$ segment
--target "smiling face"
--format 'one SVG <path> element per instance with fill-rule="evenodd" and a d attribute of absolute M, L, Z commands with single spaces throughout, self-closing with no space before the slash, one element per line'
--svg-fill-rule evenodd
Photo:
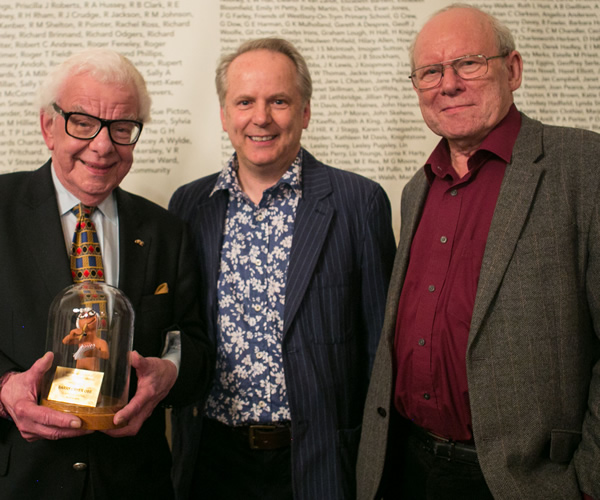
<path fill-rule="evenodd" d="M 280 53 L 262 49 L 244 53 L 236 58 L 230 65 L 227 71 L 227 89 L 224 105 L 221 110 L 222 129 L 227 132 L 238 157 L 240 176 L 246 171 L 256 175 L 278 179 L 291 165 L 300 148 L 301 131 L 307 127 L 310 119 L 310 102 L 303 102 L 298 86 L 296 69 L 292 61 L 286 56 Z"/>
<path fill-rule="evenodd" d="M 477 147 L 489 133 L 506 115 L 513 101 L 512 92 L 521 85 L 522 61 L 518 51 L 513 51 L 505 58 L 491 59 L 488 63 L 488 73 L 481 78 L 467 81 L 457 76 L 451 67 L 447 66 L 444 71 L 444 76 L 439 86 L 435 88 L 417 92 L 422 115 L 429 128 L 435 133 L 447 139 L 451 148 L 455 147 L 471 149 Z M 482 13 L 469 9 L 456 8 L 439 14 L 427 23 L 419 34 L 414 47 L 414 68 L 454 59 L 466 55 L 484 55 L 488 57 L 498 55 L 498 50 L 492 29 L 487 19 Z"/>
<path fill-rule="evenodd" d="M 47 146 L 52 152 L 52 161 L 57 177 L 64 187 L 86 205 L 95 206 L 105 199 L 122 180 L 129 171 L 133 161 L 133 145 L 125 146 L 113 144 L 105 126 L 93 140 L 82 140 L 66 135 L 64 118 L 59 115 L 42 111 L 40 117 L 42 133 Z M 127 88 L 113 84 L 99 83 L 85 73 L 69 79 L 61 91 L 57 104 L 66 112 L 82 112 L 104 119 L 137 119 L 138 101 L 135 89 Z"/>

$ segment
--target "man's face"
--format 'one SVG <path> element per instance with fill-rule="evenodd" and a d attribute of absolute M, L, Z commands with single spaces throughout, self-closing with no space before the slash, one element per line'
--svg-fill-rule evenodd
<path fill-rule="evenodd" d="M 505 116 L 513 101 L 512 92 L 520 86 L 522 67 L 522 62 L 519 53 L 514 51 L 505 58 L 499 58 L 488 61 L 488 73 L 481 78 L 472 80 L 462 80 L 449 65 L 445 67 L 444 76 L 439 86 L 434 88 L 417 92 L 422 115 L 429 128 L 435 133 L 448 139 L 451 146 L 455 145 L 468 148 L 477 147 L 488 134 Z M 487 21 L 481 14 L 468 9 L 452 9 L 436 16 L 424 26 L 417 39 L 414 50 L 414 68 L 450 60 L 467 55 L 484 55 L 488 57 L 499 55 L 492 30 Z"/>
<path fill-rule="evenodd" d="M 310 119 L 310 103 L 303 103 L 297 83 L 297 73 L 293 62 L 286 56 L 280 53 L 266 50 L 256 50 L 239 55 L 230 65 L 227 72 L 227 92 L 221 114 L 223 130 L 227 132 L 238 157 L 240 173 L 245 170 L 268 175 L 280 176 L 289 168 L 299 150 L 302 131 L 307 127 Z"/>
<path fill-rule="evenodd" d="M 47 146 L 52 152 L 52 161 L 58 178 L 65 188 L 85 204 L 94 206 L 103 201 L 122 180 L 132 167 L 134 146 L 115 145 L 110 139 L 107 128 L 103 127 L 100 132 L 94 139 L 88 140 L 77 139 L 68 135 L 65 130 L 65 119 L 61 116 L 42 111 L 41 116 L 41 129 Z M 109 84 L 99 83 L 86 74 L 70 78 L 61 90 L 57 105 L 66 112 L 82 112 L 103 119 L 136 119 L 138 111 L 137 95 L 135 89 Z"/>

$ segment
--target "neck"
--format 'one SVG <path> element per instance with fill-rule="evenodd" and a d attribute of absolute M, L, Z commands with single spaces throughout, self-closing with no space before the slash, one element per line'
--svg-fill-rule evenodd
<path fill-rule="evenodd" d="M 260 203 L 264 191 L 277 183 L 285 171 L 280 173 L 273 172 L 269 175 L 265 172 L 257 172 L 251 169 L 244 168 L 240 166 L 237 173 L 238 175 L 238 181 L 243 192 L 257 205 Z"/>

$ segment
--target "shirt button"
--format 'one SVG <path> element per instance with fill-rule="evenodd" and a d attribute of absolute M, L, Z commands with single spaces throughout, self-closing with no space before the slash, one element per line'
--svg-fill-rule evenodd
<path fill-rule="evenodd" d="M 377 412 L 381 417 L 385 417 L 387 416 L 387 412 L 385 408 L 381 407 L 380 406 L 377 410 Z"/>
<path fill-rule="evenodd" d="M 256 357 L 257 359 L 261 359 L 263 358 L 263 354 L 262 352 L 258 352 L 257 354 L 256 352 Z"/>
<path fill-rule="evenodd" d="M 264 408 L 266 405 L 267 404 L 263 401 L 260 401 L 258 405 L 259 407 Z"/>
<path fill-rule="evenodd" d="M 447 237 L 443 236 L 440 238 L 440 242 L 443 244 L 447 243 L 448 240 Z"/>
<path fill-rule="evenodd" d="M 434 292 L 435 291 L 435 287 L 434 285 L 430 285 L 429 284 L 428 289 L 430 292 Z"/>
<path fill-rule="evenodd" d="M 73 469 L 77 471 L 83 471 L 87 469 L 87 463 L 77 462 L 73 464 Z"/>
<path fill-rule="evenodd" d="M 261 306 L 257 304 L 256 303 L 253 307 L 254 311 L 259 312 L 261 311 Z"/>
<path fill-rule="evenodd" d="M 420 346 L 424 346 L 426 343 L 425 339 L 422 338 L 418 340 L 418 345 Z"/>
<path fill-rule="evenodd" d="M 256 215 L 256 219 L 257 221 L 261 222 L 265 219 L 265 215 L 261 213 L 260 213 Z"/>
<path fill-rule="evenodd" d="M 457 194 L 457 189 L 453 189 L 450 193 L 451 196 L 456 196 Z"/>
<path fill-rule="evenodd" d="M 430 399 L 430 395 L 427 393 L 426 392 L 423 396 L 425 400 L 429 400 Z"/>

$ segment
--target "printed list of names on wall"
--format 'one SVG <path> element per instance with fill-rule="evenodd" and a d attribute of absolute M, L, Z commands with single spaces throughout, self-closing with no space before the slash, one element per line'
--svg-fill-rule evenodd
<path fill-rule="evenodd" d="M 75 51 L 94 46 L 114 48 L 129 57 L 146 77 L 153 100 L 153 121 L 146 126 L 137 148 L 133 173 L 139 192 L 164 205 L 177 185 L 220 169 L 233 150 L 226 134 L 220 131 L 217 100 L 214 89 L 214 70 L 219 55 L 234 50 L 243 40 L 274 35 L 292 40 L 306 58 L 313 77 L 312 121 L 303 136 L 303 144 L 322 161 L 376 179 L 386 188 L 396 212 L 403 185 L 422 164 L 437 140 L 423 123 L 409 75 L 408 48 L 419 28 L 433 12 L 452 2 L 445 0 L 259 0 L 55 2 L 26 1 L 2 1 L 0 12 L 0 172 L 37 168 L 49 155 L 39 131 L 38 111 L 33 105 L 36 88 L 49 69 Z M 524 61 L 524 82 L 514 96 L 519 109 L 544 122 L 600 131 L 600 72 L 596 57 L 600 48 L 600 2 L 589 0 L 551 1 L 508 1 L 480 0 L 475 3 L 500 18 L 512 29 Z"/>
<path fill-rule="evenodd" d="M 48 2 L 24 1 L 20 2 L 3 2 L 0 6 L 0 84 L 3 98 L 0 102 L 0 172 L 37 168 L 49 155 L 40 133 L 38 111 L 34 106 L 37 87 L 51 69 L 73 53 L 87 48 L 106 47 L 119 51 L 133 61 L 145 77 L 153 102 L 151 125 L 145 127 L 142 138 L 136 150 L 135 173 L 167 174 L 179 163 L 182 150 L 193 142 L 192 111 L 178 102 L 175 95 L 185 86 L 186 71 L 175 41 L 191 30 L 194 14 L 179 2 L 149 2 L 145 1 L 109 2 Z"/>
<path fill-rule="evenodd" d="M 410 80 L 409 47 L 420 27 L 432 13 L 450 2 L 375 0 L 281 0 L 275 3 L 267 0 L 220 0 L 220 33 L 222 50 L 231 51 L 244 39 L 265 36 L 281 36 L 294 42 L 306 58 L 312 73 L 314 85 L 311 125 L 304 135 L 304 144 L 321 159 L 335 166 L 360 173 L 378 181 L 390 192 L 396 192 L 421 166 L 437 140 L 424 125 Z M 599 65 L 594 62 L 600 49 L 600 4 L 594 1 L 548 2 L 513 2 L 479 1 L 477 5 L 495 15 L 512 29 L 525 62 L 525 75 L 522 87 L 514 96 L 519 109 L 547 123 L 578 127 L 600 131 L 600 102 Z M 230 147 L 223 136 L 223 157 L 227 156 Z"/>

